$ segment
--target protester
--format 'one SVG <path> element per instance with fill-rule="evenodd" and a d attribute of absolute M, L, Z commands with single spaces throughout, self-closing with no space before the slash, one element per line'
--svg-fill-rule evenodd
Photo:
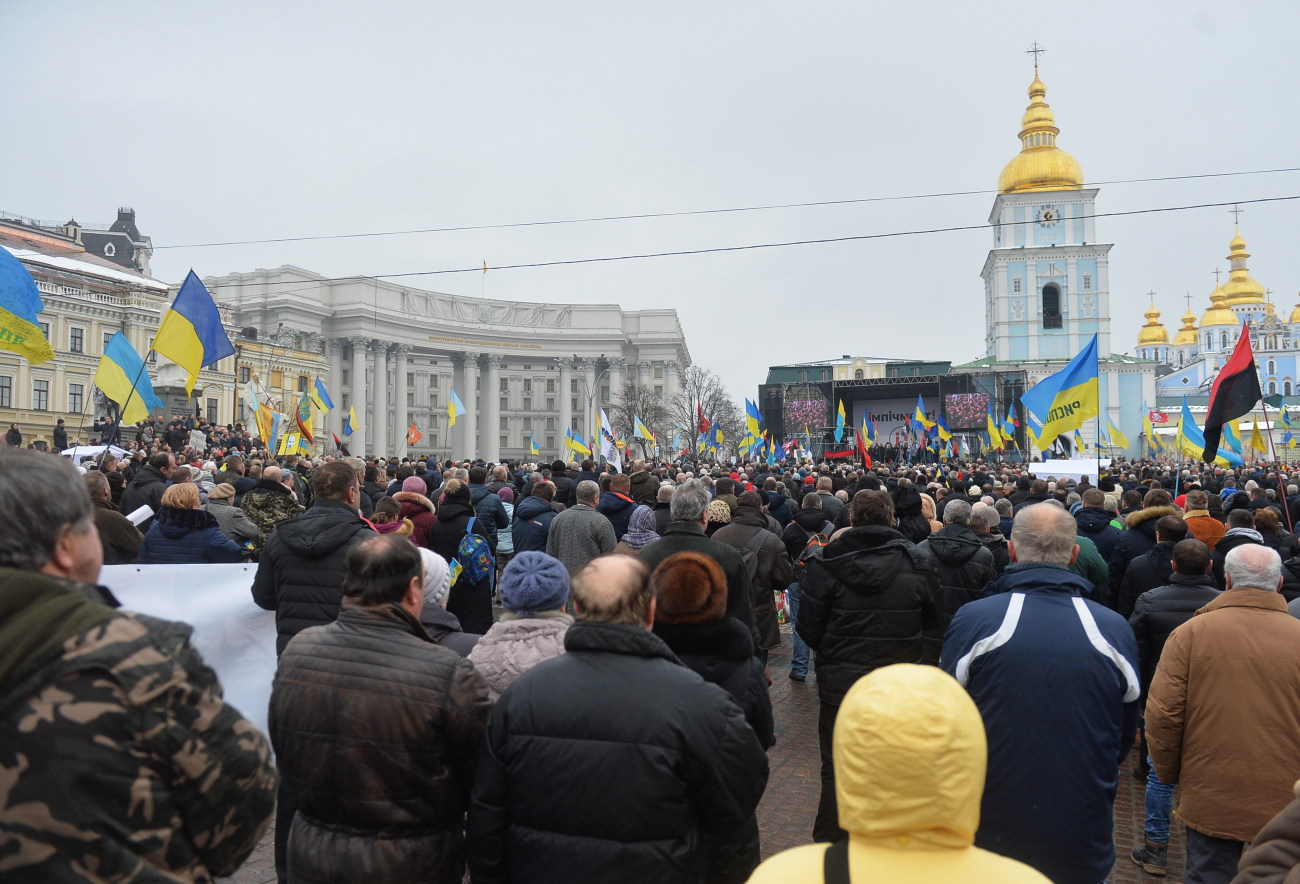
<path fill-rule="evenodd" d="M 878 881 L 896 884 L 959 882 L 966 884 L 1048 884 L 1048 879 L 1028 866 L 972 845 L 979 825 L 987 753 L 984 729 L 977 707 L 951 677 L 932 667 L 898 663 L 877 669 L 857 681 L 844 697 L 834 731 L 838 817 L 848 833 L 848 840 L 785 850 L 761 864 L 749 884 L 830 881 L 833 868 L 839 881 Z"/>
<path fill-rule="evenodd" d="M 243 548 L 249 548 L 258 535 L 258 527 L 248 519 L 241 508 L 232 504 L 236 491 L 234 484 L 222 482 L 216 484 L 207 495 L 207 502 L 199 508 L 212 515 L 222 533 Z"/>
<path fill-rule="evenodd" d="M 624 474 L 616 474 L 610 480 L 609 489 L 601 494 L 597 506 L 597 511 L 607 518 L 614 530 L 616 541 L 621 539 L 627 530 L 630 517 L 637 505 L 631 496 L 630 478 Z"/>
<path fill-rule="evenodd" d="M 954 617 L 943 642 L 942 667 L 967 689 L 984 719 L 990 746 L 988 776 L 976 845 L 1031 865 L 1058 884 L 1100 884 L 1114 865 L 1113 804 L 1118 785 L 1118 768 L 1133 746 L 1140 690 L 1134 637 L 1127 623 L 1112 611 L 1084 597 L 1091 585 L 1067 569 L 1078 555 L 1075 520 L 1063 508 L 1045 503 L 1025 506 L 1015 518 L 1010 545 L 1011 566 L 990 587 L 991 596 L 963 606 Z"/>
<path fill-rule="evenodd" d="M 418 620 L 425 596 L 420 554 L 405 538 L 372 535 L 347 550 L 342 606 L 336 622 L 302 631 L 281 655 L 271 699 L 269 728 L 288 794 L 296 810 L 288 837 L 287 874 L 290 882 L 425 881 L 459 884 L 464 876 L 462 817 L 489 707 L 485 683 L 465 658 L 433 642 Z M 355 497 L 359 492 L 351 467 L 337 463 L 348 471 Z"/>
<path fill-rule="evenodd" d="M 400 518 L 411 523 L 410 541 L 418 547 L 429 548 L 431 535 L 436 521 L 434 504 L 426 495 L 427 487 L 423 479 L 413 475 L 403 480 L 400 490 L 390 498 L 398 505 Z"/>
<path fill-rule="evenodd" d="M 235 563 L 243 559 L 243 549 L 221 532 L 216 519 L 199 508 L 199 490 L 194 484 L 187 483 L 168 487 L 161 498 L 161 506 L 141 544 L 139 558 L 140 564 L 180 564 Z"/>
<path fill-rule="evenodd" d="M 596 510 L 600 492 L 597 482 L 585 480 L 577 484 L 575 494 L 576 503 L 554 517 L 548 529 L 545 552 L 563 562 L 571 577 L 596 557 L 612 552 L 618 541 L 609 519 Z"/>
<path fill-rule="evenodd" d="M 500 617 L 479 640 L 469 657 L 487 683 L 491 699 L 494 703 L 521 675 L 541 662 L 564 653 L 564 637 L 573 620 L 565 611 L 569 593 L 568 572 L 558 560 L 542 552 L 526 551 L 516 555 L 504 571 L 499 587 L 503 611 Z"/>
<path fill-rule="evenodd" d="M 424 601 L 419 616 L 420 622 L 436 643 L 453 651 L 467 658 L 482 636 L 463 631 L 457 617 L 446 609 L 451 587 L 450 571 L 447 562 L 434 552 L 425 548 L 419 548 L 423 571 L 423 583 Z"/>
<path fill-rule="evenodd" d="M 133 480 L 123 492 L 121 508 L 124 515 L 129 515 L 143 506 L 148 506 L 155 515 L 162 506 L 162 497 L 172 470 L 175 466 L 175 458 L 169 453 L 157 453 L 138 469 Z M 153 514 L 137 526 L 143 531 L 147 531 L 152 523 Z"/>
<path fill-rule="evenodd" d="M 1290 800 L 1300 755 L 1300 622 L 1289 616 L 1279 593 L 1281 562 L 1276 552 L 1262 545 L 1249 544 L 1230 550 L 1225 560 L 1225 591 L 1169 636 L 1155 671 L 1146 706 L 1146 723 L 1151 761 L 1161 782 L 1180 787 L 1179 816 L 1186 824 L 1187 881 L 1196 884 L 1231 880 L 1243 849 Z M 1251 736 L 1248 752 L 1241 742 Z"/>
<path fill-rule="evenodd" d="M 451 565 L 455 560 L 463 569 L 467 563 L 459 562 L 459 550 L 464 539 L 471 533 L 487 540 L 488 530 L 485 524 L 478 519 L 471 498 L 470 488 L 459 479 L 453 479 L 443 485 L 437 507 L 437 519 L 430 529 L 430 548 Z M 464 571 L 452 583 L 447 609 L 456 616 L 465 632 L 483 635 L 492 624 L 491 569 L 490 564 L 483 577 L 476 582 Z M 493 561 L 489 547 L 487 554 L 488 563 Z M 500 501 L 495 495 L 490 495 L 493 500 Z"/>
<path fill-rule="evenodd" d="M 554 502 L 557 487 L 546 481 L 540 481 L 533 486 L 532 494 L 520 500 L 515 510 L 511 530 L 512 540 L 515 553 L 530 551 L 545 552 L 547 545 L 550 527 L 559 510 Z"/>
<path fill-rule="evenodd" d="M 190 643 L 188 626 L 119 610 L 110 592 L 98 586 L 102 552 L 85 486 L 67 461 L 31 451 L 4 449 L 0 451 L 0 509 L 7 521 L 0 535 L 0 733 L 0 876 L 12 881 L 207 881 L 233 873 L 258 843 L 273 810 L 276 777 L 267 742 L 254 727 L 224 700 L 220 683 Z"/>
<path fill-rule="evenodd" d="M 1155 524 L 1156 544 L 1144 554 L 1138 556 L 1131 561 L 1120 584 L 1116 611 L 1126 619 L 1132 615 L 1137 598 L 1146 591 L 1168 584 L 1172 573 L 1172 556 L 1175 545 L 1188 537 L 1188 526 L 1181 516 L 1170 515 L 1159 518 Z"/>
<path fill-rule="evenodd" d="M 651 507 L 646 505 L 640 505 L 633 511 L 628 524 L 628 530 L 618 542 L 613 552 L 636 557 L 644 547 L 660 539 L 657 529 L 657 521 L 655 513 Z"/>
<path fill-rule="evenodd" d="M 1254 529 L 1254 512 L 1247 508 L 1238 508 L 1228 513 L 1226 520 L 1226 532 L 1212 551 L 1212 569 L 1217 585 L 1221 588 L 1225 588 L 1225 572 L 1224 567 L 1227 554 L 1238 547 L 1249 545 L 1264 545 L 1262 535 Z"/>
<path fill-rule="evenodd" d="M 102 472 L 92 470 L 81 477 L 92 504 L 94 521 L 103 551 L 103 564 L 110 565 L 134 563 L 138 557 L 143 538 L 139 530 L 111 504 L 109 483 Z"/>
<path fill-rule="evenodd" d="M 371 523 L 377 533 L 382 534 L 394 534 L 405 537 L 415 545 L 414 535 L 415 528 L 412 519 L 402 517 L 402 504 L 393 498 L 386 495 L 373 504 Z"/>
<path fill-rule="evenodd" d="M 767 757 L 732 697 L 681 664 L 664 643 L 650 632 L 655 612 L 654 585 L 642 563 L 624 555 L 599 558 L 574 576 L 572 587 L 578 619 L 565 634 L 565 654 L 539 664 L 519 678 L 492 709 L 467 820 L 467 850 L 474 884 L 514 881 L 622 881 L 743 882 L 752 870 L 749 855 L 738 852 L 767 780 Z"/>
<path fill-rule="evenodd" d="M 851 502 L 851 527 L 826 547 L 821 558 L 811 562 L 801 580 L 801 601 L 795 630 L 815 653 L 819 706 L 818 731 L 821 760 L 821 795 L 813 831 L 814 841 L 835 841 L 845 837 L 837 821 L 832 737 L 835 721 L 844 695 L 859 678 L 879 667 L 900 662 L 921 663 L 926 655 L 924 635 L 939 626 L 935 597 L 939 589 L 938 576 L 929 558 L 895 528 L 895 511 L 890 495 L 882 491 L 858 491 Z"/>
<path fill-rule="evenodd" d="M 935 629 L 924 638 L 928 646 L 927 659 L 937 661 L 945 632 L 955 613 L 965 604 L 982 596 L 982 589 L 996 577 L 993 555 L 970 529 L 972 506 L 964 500 L 951 500 L 944 509 L 944 525 L 920 543 L 917 548 L 932 558 L 940 587 L 934 597 L 939 620 Z"/>
<path fill-rule="evenodd" d="M 258 527 L 258 536 L 254 544 L 254 556 L 259 557 L 266 546 L 269 538 L 277 529 L 280 524 L 301 514 L 304 510 L 293 490 L 293 477 L 290 472 L 274 465 L 267 465 L 253 487 L 243 494 L 240 504 L 246 516 Z"/>

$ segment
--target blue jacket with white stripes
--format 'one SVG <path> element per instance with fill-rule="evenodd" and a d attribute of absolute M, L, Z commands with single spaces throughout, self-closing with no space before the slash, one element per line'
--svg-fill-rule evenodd
<path fill-rule="evenodd" d="M 1105 879 L 1114 862 L 1113 805 L 1118 783 L 1118 767 L 1134 743 L 1140 691 L 1136 643 L 1128 623 L 1116 613 L 1086 598 L 1092 590 L 1087 580 L 1063 567 L 1037 563 L 1014 564 L 985 589 L 990 597 L 968 603 L 957 612 L 945 635 L 940 665 L 966 688 L 983 716 L 988 740 L 988 768 L 976 846 L 1023 861 L 1059 884 L 1097 884 Z"/>

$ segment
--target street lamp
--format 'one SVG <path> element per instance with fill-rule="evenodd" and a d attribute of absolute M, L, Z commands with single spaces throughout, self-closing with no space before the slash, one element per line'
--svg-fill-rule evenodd
<path fill-rule="evenodd" d="M 588 387 L 587 381 L 584 373 L 581 379 L 581 384 L 583 392 L 587 401 L 586 422 L 588 433 L 593 435 L 592 442 L 593 457 L 598 461 L 599 439 L 594 437 L 595 415 L 595 401 L 596 391 L 600 389 L 602 380 L 610 376 L 610 371 L 608 367 L 597 374 L 591 388 Z M 584 358 L 574 354 L 575 361 Z"/>

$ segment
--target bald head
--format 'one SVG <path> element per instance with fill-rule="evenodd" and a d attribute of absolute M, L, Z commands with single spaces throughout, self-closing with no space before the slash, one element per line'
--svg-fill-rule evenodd
<path fill-rule="evenodd" d="M 266 480 L 278 483 L 282 481 L 282 471 L 280 467 L 275 465 L 267 465 L 262 472 L 261 477 Z"/>
<path fill-rule="evenodd" d="M 1244 544 L 1229 551 L 1224 562 L 1225 583 L 1227 590 L 1252 588 L 1273 592 L 1278 591 L 1282 584 L 1280 555 L 1271 548 L 1260 544 Z"/>
<path fill-rule="evenodd" d="M 1079 550 L 1076 540 L 1076 524 L 1074 519 L 1063 507 L 1038 504 L 1025 508 L 1015 517 L 1009 550 L 1012 562 L 1033 562 L 1066 566 L 1074 562 Z"/>
<path fill-rule="evenodd" d="M 572 578 L 571 589 L 578 621 L 613 623 L 641 626 L 648 629 L 653 625 L 654 606 L 654 587 L 648 570 L 638 559 L 625 555 L 611 554 L 597 558 L 578 571 Z"/>

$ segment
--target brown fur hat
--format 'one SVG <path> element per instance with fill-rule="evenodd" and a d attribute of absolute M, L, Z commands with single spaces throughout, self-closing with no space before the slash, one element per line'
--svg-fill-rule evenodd
<path fill-rule="evenodd" d="M 656 622 L 680 625 L 701 625 L 719 621 L 726 615 L 727 583 L 723 570 L 712 558 L 697 552 L 680 552 L 668 557 L 653 572 L 652 579 L 656 587 Z"/>

